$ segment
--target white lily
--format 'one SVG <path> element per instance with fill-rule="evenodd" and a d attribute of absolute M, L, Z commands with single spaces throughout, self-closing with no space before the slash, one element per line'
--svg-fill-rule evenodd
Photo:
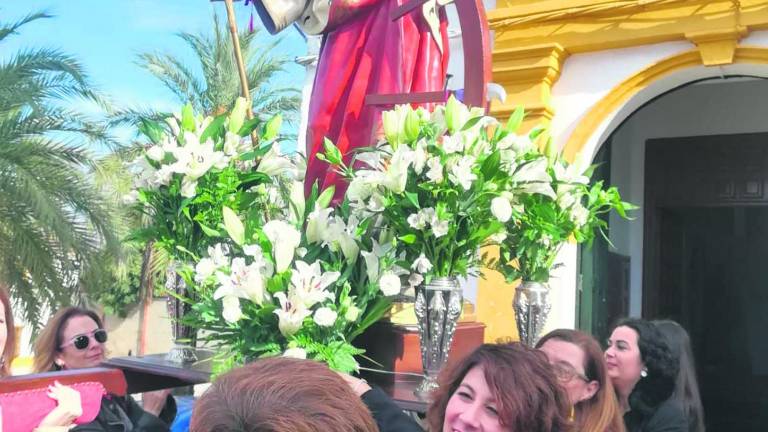
<path fill-rule="evenodd" d="M 404 192 L 407 183 L 408 175 L 408 169 L 413 159 L 413 151 L 404 145 L 398 147 L 392 156 L 385 172 L 381 184 L 388 189 L 393 192 L 400 194 Z"/>
<path fill-rule="evenodd" d="M 301 240 L 301 234 L 293 225 L 281 220 L 271 220 L 264 225 L 263 232 L 272 244 L 272 250 L 275 261 L 276 272 L 282 272 L 289 268 L 296 249 L 299 245 Z"/>
<path fill-rule="evenodd" d="M 412 164 L 415 171 L 417 175 L 421 174 L 426 164 L 427 160 L 429 156 L 427 149 L 427 144 L 426 140 L 422 138 L 416 143 L 416 147 L 412 154 L 413 158 Z"/>
<path fill-rule="evenodd" d="M 184 135 L 184 146 L 174 148 L 172 152 L 176 161 L 173 165 L 173 170 L 178 173 L 184 174 L 194 181 L 204 175 L 213 167 L 222 168 L 226 166 L 227 160 L 223 152 L 218 151 L 214 151 L 214 144 L 211 138 L 200 144 L 198 136 L 185 130 Z"/>
<path fill-rule="evenodd" d="M 214 298 L 226 296 L 234 296 L 247 299 L 259 305 L 263 304 L 265 300 L 269 298 L 269 294 L 266 290 L 265 281 L 265 277 L 268 269 L 264 260 L 256 261 L 247 266 L 243 258 L 238 258 L 233 259 L 230 269 L 230 273 L 217 272 L 216 275 L 220 286 L 214 294 Z"/>
<path fill-rule="evenodd" d="M 321 307 L 316 310 L 313 317 L 314 322 L 319 326 L 324 327 L 329 327 L 333 326 L 338 316 L 336 312 L 331 309 L 327 307 Z"/>
<path fill-rule="evenodd" d="M 197 283 L 200 283 L 205 280 L 212 275 L 217 269 L 217 268 L 212 258 L 203 258 L 196 264 L 195 269 L 195 274 L 194 278 Z"/>
<path fill-rule="evenodd" d="M 155 171 L 153 177 L 149 182 L 154 186 L 161 186 L 168 185 L 170 182 L 174 173 L 172 165 L 162 165 L 159 170 Z"/>
<path fill-rule="evenodd" d="M 311 315 L 311 311 L 305 307 L 301 302 L 292 297 L 288 298 L 284 292 L 278 292 L 273 295 L 279 300 L 280 307 L 273 312 L 279 317 L 278 326 L 280 333 L 287 337 L 292 335 L 301 328 L 305 318 Z"/>
<path fill-rule="evenodd" d="M 195 196 L 196 192 L 197 180 L 193 179 L 186 175 L 182 180 L 181 190 L 180 192 L 183 197 L 190 198 Z"/>
<path fill-rule="evenodd" d="M 440 161 L 440 157 L 432 157 L 427 161 L 427 165 L 429 169 L 426 175 L 429 180 L 435 183 L 441 183 L 444 178 L 443 171 L 443 167 Z"/>
<path fill-rule="evenodd" d="M 307 216 L 307 224 L 305 232 L 307 242 L 311 244 L 323 242 L 324 233 L 329 225 L 330 216 L 334 209 L 329 207 L 324 209 L 316 208 Z"/>
<path fill-rule="evenodd" d="M 147 157 L 153 160 L 158 162 L 162 161 L 165 155 L 165 152 L 160 145 L 154 145 L 147 149 L 146 152 Z"/>
<path fill-rule="evenodd" d="M 429 259 L 425 255 L 424 253 L 421 253 L 419 257 L 415 260 L 411 266 L 411 270 L 413 270 L 419 273 L 424 274 L 432 270 L 433 266 Z"/>
<path fill-rule="evenodd" d="M 304 183 L 301 181 L 292 181 L 291 187 L 289 195 L 290 203 L 291 203 L 290 216 L 289 220 L 297 223 L 304 218 L 305 206 Z"/>
<path fill-rule="evenodd" d="M 434 220 L 431 225 L 432 225 L 432 232 L 435 237 L 438 238 L 448 234 L 449 228 L 449 221 L 445 220 L 446 221 L 440 220 Z"/>
<path fill-rule="evenodd" d="M 239 299 L 238 297 L 230 296 L 225 296 L 222 300 L 222 304 L 223 308 L 222 312 L 222 316 L 227 322 L 234 323 L 241 319 L 243 317 Z"/>
<path fill-rule="evenodd" d="M 449 180 L 453 183 L 462 187 L 465 191 L 470 189 L 473 181 L 477 179 L 477 176 L 471 171 L 475 163 L 475 158 L 471 156 L 463 156 L 450 167 Z"/>
<path fill-rule="evenodd" d="M 512 208 L 509 200 L 503 197 L 497 197 L 492 200 L 491 205 L 491 212 L 500 222 L 505 223 L 511 218 L 512 212 Z"/>
<path fill-rule="evenodd" d="M 337 281 L 341 274 L 335 271 L 323 273 L 317 261 L 310 265 L 301 260 L 297 260 L 291 276 L 291 291 L 295 296 L 304 306 L 308 308 L 327 299 L 334 299 L 334 294 L 325 289 Z"/>
<path fill-rule="evenodd" d="M 382 292 L 385 296 L 392 296 L 396 295 L 400 293 L 401 287 L 400 278 L 394 272 L 388 271 L 383 273 L 379 280 L 379 287 Z"/>
<path fill-rule="evenodd" d="M 442 146 L 444 151 L 449 154 L 454 153 L 460 153 L 463 151 L 464 145 L 462 138 L 458 133 L 453 135 L 447 135 L 443 136 L 442 141 Z"/>
<path fill-rule="evenodd" d="M 307 357 L 307 351 L 301 348 L 295 347 L 294 348 L 290 348 L 284 351 L 282 355 L 282 357 L 294 358 L 299 359 L 306 359 Z"/>
<path fill-rule="evenodd" d="M 267 154 L 263 156 L 256 170 L 270 176 L 278 176 L 293 168 L 293 164 L 290 159 L 280 154 L 279 144 L 275 142 L 267 153 Z"/>

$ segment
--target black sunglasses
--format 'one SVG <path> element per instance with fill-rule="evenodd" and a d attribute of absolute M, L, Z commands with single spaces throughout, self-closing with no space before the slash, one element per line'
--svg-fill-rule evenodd
<path fill-rule="evenodd" d="M 98 343 L 105 343 L 108 339 L 106 330 L 102 329 L 98 329 L 88 334 L 83 334 L 77 335 L 71 339 L 68 343 L 61 346 L 60 348 L 62 349 L 71 344 L 78 350 L 83 350 L 87 349 L 90 344 L 91 337 L 89 336 L 92 334 L 94 340 Z"/>

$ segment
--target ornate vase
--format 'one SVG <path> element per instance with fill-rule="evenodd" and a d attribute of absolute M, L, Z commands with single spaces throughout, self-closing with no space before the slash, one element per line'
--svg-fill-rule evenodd
<path fill-rule="evenodd" d="M 515 295 L 513 301 L 513 307 L 520 340 L 528 346 L 533 347 L 537 341 L 544 326 L 551 308 L 548 298 L 549 288 L 545 283 L 523 281 L 516 289 Z"/>
<path fill-rule="evenodd" d="M 176 363 L 183 363 L 194 362 L 198 360 L 195 350 L 197 332 L 195 328 L 183 324 L 182 318 L 192 309 L 189 303 L 182 301 L 174 295 L 168 295 L 167 300 L 167 307 L 169 316 L 171 320 L 172 330 L 173 346 L 166 356 L 166 360 Z M 189 291 L 187 286 L 182 277 L 176 273 L 176 264 L 172 262 L 166 272 L 166 278 L 165 289 L 169 292 L 189 299 L 193 294 Z"/>
<path fill-rule="evenodd" d="M 415 391 L 418 397 L 425 399 L 431 391 L 437 387 L 437 375 L 447 360 L 459 316 L 462 310 L 462 290 L 456 277 L 438 277 L 432 279 L 429 284 L 422 284 L 416 288 L 414 308 L 418 323 L 423 370 L 426 376 Z"/>

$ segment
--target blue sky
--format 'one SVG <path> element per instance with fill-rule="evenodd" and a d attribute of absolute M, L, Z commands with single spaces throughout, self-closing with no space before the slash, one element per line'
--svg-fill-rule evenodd
<path fill-rule="evenodd" d="M 175 35 L 180 32 L 210 31 L 214 11 L 222 18 L 227 15 L 222 1 L 212 2 L 205 0 L 4 0 L 0 6 L 0 21 L 7 23 L 14 22 L 31 12 L 46 11 L 56 17 L 31 23 L 22 27 L 19 34 L 8 38 L 0 45 L 0 61 L 5 61 L 20 49 L 36 47 L 57 48 L 76 57 L 82 62 L 97 87 L 114 100 L 129 106 L 151 106 L 160 109 L 177 111 L 180 104 L 175 98 L 158 80 L 135 64 L 138 52 L 168 52 L 190 60 L 192 55 L 182 40 Z M 278 54 L 292 58 L 305 53 L 305 45 L 302 37 L 291 27 L 280 33 L 284 40 Z M 236 1 L 235 8 L 239 28 L 247 28 L 252 9 Z M 301 84 L 304 79 L 303 68 L 292 64 L 288 73 L 281 81 Z M 271 37 L 265 30 L 262 36 L 266 40 Z M 261 26 L 256 16 L 254 25 Z"/>

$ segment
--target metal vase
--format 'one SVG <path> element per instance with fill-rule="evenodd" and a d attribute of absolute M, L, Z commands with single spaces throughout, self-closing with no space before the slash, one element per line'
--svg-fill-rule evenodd
<path fill-rule="evenodd" d="M 524 281 L 516 288 L 513 304 L 518 332 L 521 341 L 528 346 L 533 347 L 538 340 L 541 332 L 547 320 L 551 307 L 548 299 L 549 287 L 544 283 Z"/>
<path fill-rule="evenodd" d="M 182 323 L 182 318 L 191 311 L 191 305 L 178 299 L 177 296 L 167 295 L 167 307 L 169 316 L 171 320 L 172 330 L 173 346 L 166 356 L 166 360 L 172 362 L 181 364 L 185 363 L 194 362 L 198 360 L 195 350 L 197 331 L 196 329 Z M 165 289 L 169 292 L 185 298 L 190 298 L 194 295 L 188 288 L 182 277 L 176 273 L 176 264 L 172 262 L 166 272 L 166 278 Z"/>
<path fill-rule="evenodd" d="M 423 284 L 415 288 L 416 298 L 414 308 L 418 323 L 422 361 L 425 377 L 416 389 L 415 394 L 422 399 L 426 399 L 430 392 L 438 387 L 437 380 L 438 373 L 446 362 L 450 349 L 458 319 L 461 313 L 463 300 L 462 291 L 457 278 L 452 277 L 433 278 L 429 284 Z"/>

